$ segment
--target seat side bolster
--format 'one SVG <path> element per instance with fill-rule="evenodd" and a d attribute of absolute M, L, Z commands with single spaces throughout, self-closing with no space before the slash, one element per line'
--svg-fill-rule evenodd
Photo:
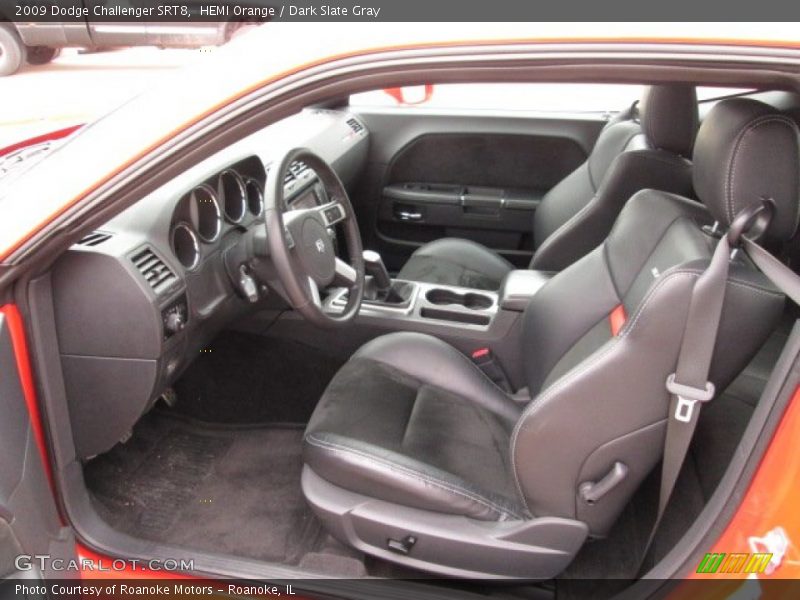
<path fill-rule="evenodd" d="M 415 251 L 398 274 L 399 279 L 485 289 L 497 289 L 501 280 L 514 266 L 504 258 L 494 251 L 473 241 L 456 238 L 443 238 L 424 245 Z"/>
<path fill-rule="evenodd" d="M 304 442 L 304 461 L 315 473 L 324 474 L 325 479 L 349 490 L 407 506 L 490 521 L 523 519 L 522 510 L 509 499 L 489 491 L 479 489 L 475 486 L 452 474 L 398 453 L 347 437 L 325 432 L 313 432 L 306 435 Z"/>
<path fill-rule="evenodd" d="M 624 152 L 615 159 L 597 192 L 584 206 L 539 245 L 529 267 L 541 270 L 562 270 L 601 244 L 611 230 L 617 217 L 629 199 L 641 189 L 653 189 L 689 197 L 692 193 L 691 164 L 684 159 L 666 152 L 648 149 Z"/>
<path fill-rule="evenodd" d="M 611 441 L 664 419 L 667 411 L 667 396 L 664 382 L 674 366 L 688 303 L 687 297 L 698 274 L 676 270 L 662 276 L 636 312 L 630 316 L 622 332 L 545 389 L 527 407 L 512 435 L 511 450 L 513 470 L 520 494 L 532 514 L 576 518 L 576 498 L 582 475 L 598 481 L 612 465 L 604 465 L 594 473 L 581 472 L 583 464 L 596 449 Z M 621 455 L 615 458 L 632 468 L 626 480 L 626 489 L 632 493 L 658 458 L 660 449 L 651 443 L 629 455 Z M 624 506 L 624 496 L 598 503 L 597 520 L 588 512 L 583 515 L 593 533 L 603 535 Z M 563 443 L 563 431 L 571 431 L 570 444 Z M 606 502 L 613 502 L 617 505 L 609 509 Z"/>
<path fill-rule="evenodd" d="M 364 345 L 352 356 L 378 362 L 393 368 L 424 384 L 431 385 L 465 398 L 498 416 L 503 424 L 510 430 L 516 422 L 521 412 L 520 407 L 501 389 L 464 355 L 455 348 L 433 336 L 411 332 L 398 332 L 379 337 Z"/>
<path fill-rule="evenodd" d="M 655 441 L 657 424 L 665 419 L 669 402 L 665 381 L 674 370 L 683 334 L 691 291 L 696 280 L 703 272 L 702 261 L 693 261 L 664 272 L 652 285 L 619 334 L 545 389 L 526 408 L 511 438 L 511 455 L 514 474 L 520 495 L 533 514 L 582 519 L 596 536 L 606 533 L 630 496 L 661 456 L 664 447 Z M 781 315 L 784 298 L 762 275 L 745 264 L 737 263 L 731 268 L 710 377 L 719 390 L 725 389 L 765 341 Z M 592 505 L 581 505 L 577 493 L 581 482 L 601 480 L 617 460 L 629 466 L 628 476 L 617 492 Z M 600 460 L 596 451 L 613 443 L 614 452 L 604 452 L 605 460 Z M 562 443 L 564 430 L 575 432 L 570 444 Z"/>

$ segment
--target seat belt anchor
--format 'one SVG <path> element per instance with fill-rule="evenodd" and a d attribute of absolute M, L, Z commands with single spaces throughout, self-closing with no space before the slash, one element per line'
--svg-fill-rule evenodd
<path fill-rule="evenodd" d="M 704 403 L 709 401 L 714 397 L 715 391 L 715 387 L 712 382 L 707 382 L 704 389 L 698 388 L 677 383 L 675 380 L 675 372 L 668 376 L 666 383 L 667 392 L 677 397 L 678 402 L 675 410 L 674 417 L 677 421 L 687 423 L 691 421 L 695 405 L 698 401 Z"/>

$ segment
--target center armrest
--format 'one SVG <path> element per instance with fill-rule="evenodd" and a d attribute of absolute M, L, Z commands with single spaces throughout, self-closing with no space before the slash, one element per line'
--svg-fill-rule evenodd
<path fill-rule="evenodd" d="M 521 312 L 526 308 L 530 300 L 556 273 L 551 271 L 543 271 L 523 269 L 510 271 L 502 280 L 499 295 L 499 305 L 501 309 Z"/>

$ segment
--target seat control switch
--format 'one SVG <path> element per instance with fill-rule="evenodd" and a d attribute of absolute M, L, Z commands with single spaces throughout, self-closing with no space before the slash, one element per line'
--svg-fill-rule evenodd
<path fill-rule="evenodd" d="M 401 540 L 397 540 L 389 538 L 387 541 L 387 548 L 394 553 L 404 555 L 408 555 L 417 540 L 416 537 L 409 535 Z"/>
<path fill-rule="evenodd" d="M 584 502 L 590 505 L 594 504 L 601 499 L 622 482 L 627 476 L 629 469 L 624 463 L 617 461 L 606 475 L 599 482 L 585 482 L 579 485 L 579 495 Z"/>

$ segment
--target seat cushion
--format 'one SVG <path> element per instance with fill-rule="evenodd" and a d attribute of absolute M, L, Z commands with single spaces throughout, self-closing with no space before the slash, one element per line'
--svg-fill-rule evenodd
<path fill-rule="evenodd" d="M 508 450 L 512 418 L 519 413 L 512 402 L 461 354 L 440 340 L 419 334 L 406 334 L 384 336 L 364 346 L 336 375 L 317 406 L 306 430 L 304 456 L 306 464 L 319 476 L 340 487 L 375 498 L 427 510 L 462 515 L 481 520 L 509 520 L 523 517 L 511 474 Z M 456 385 L 472 385 L 495 396 L 498 404 L 476 402 L 420 372 L 412 373 L 393 363 L 397 350 L 421 348 L 421 355 L 438 355 L 442 372 L 452 373 Z"/>
<path fill-rule="evenodd" d="M 411 256 L 398 274 L 399 279 L 465 287 L 488 290 L 498 290 L 504 276 L 515 267 L 495 252 L 477 243 L 467 240 L 455 238 L 442 238 L 421 247 Z"/>

